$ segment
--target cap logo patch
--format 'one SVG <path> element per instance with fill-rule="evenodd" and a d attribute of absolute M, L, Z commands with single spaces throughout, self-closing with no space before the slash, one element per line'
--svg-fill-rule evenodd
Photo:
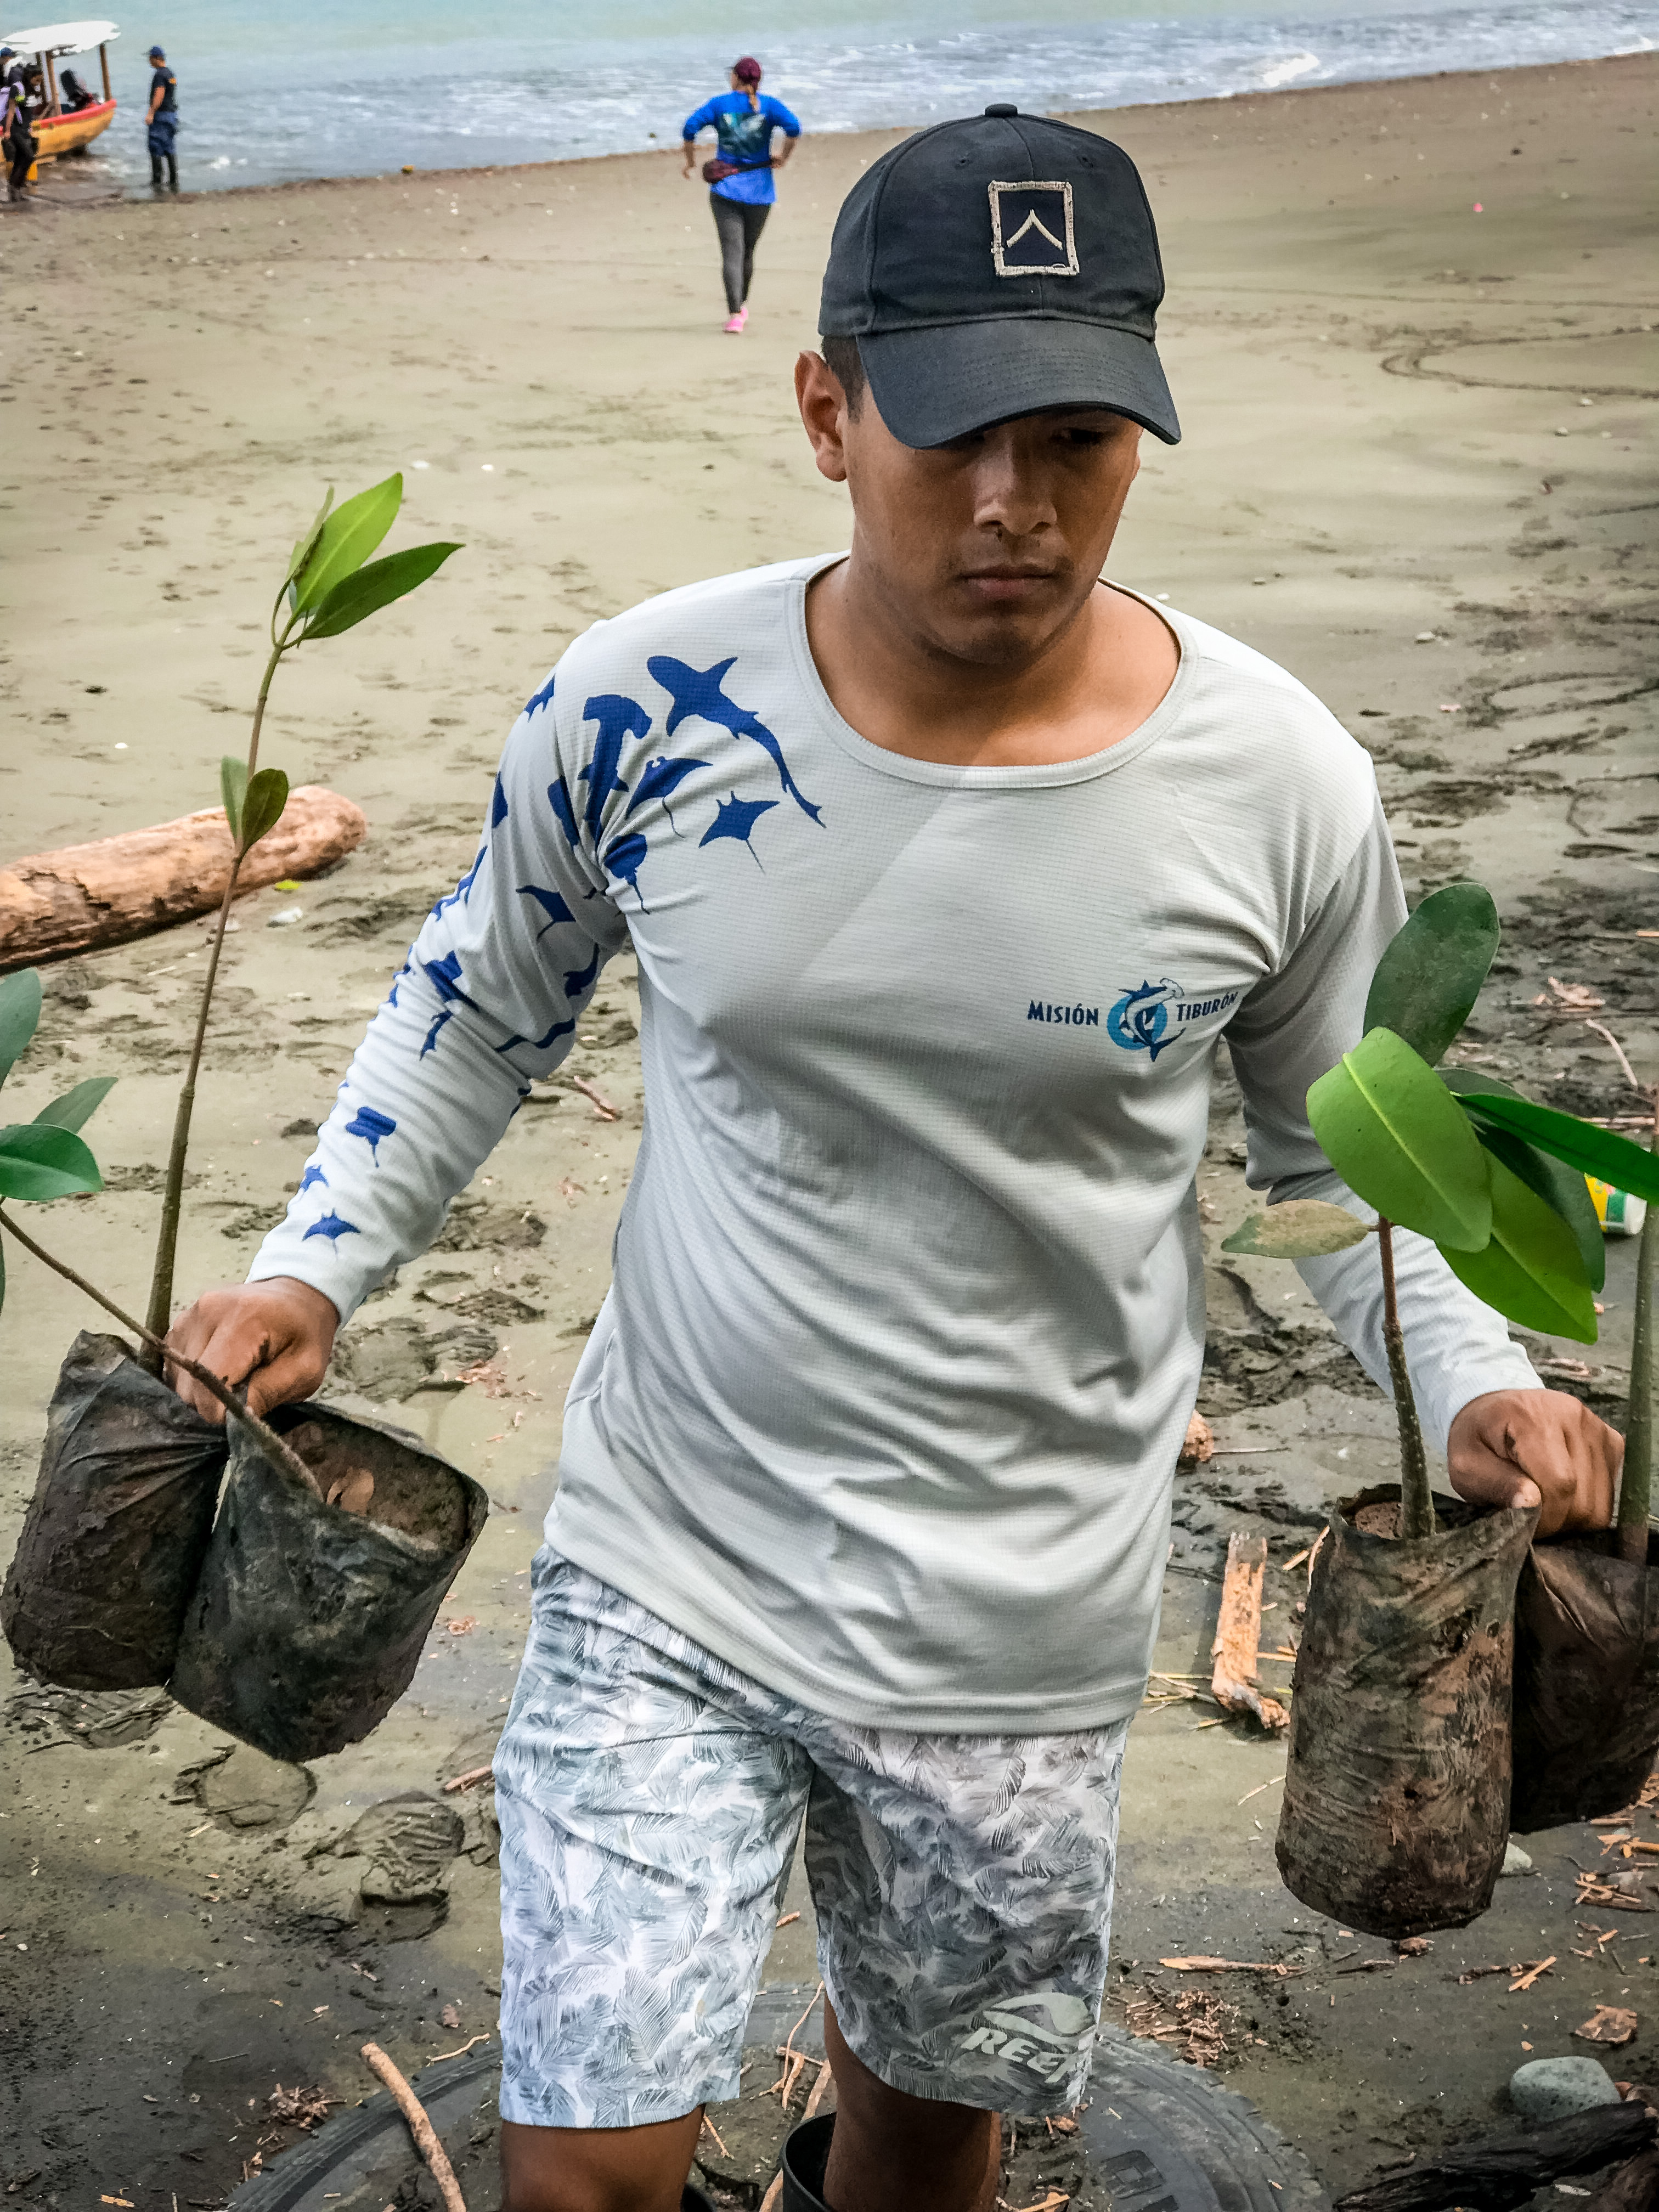
<path fill-rule="evenodd" d="M 1074 233 L 1073 185 L 1066 180 L 1031 180 L 1017 182 L 993 181 L 988 185 L 994 264 L 997 276 L 1011 278 L 1035 276 L 1072 276 L 1080 273 Z"/>

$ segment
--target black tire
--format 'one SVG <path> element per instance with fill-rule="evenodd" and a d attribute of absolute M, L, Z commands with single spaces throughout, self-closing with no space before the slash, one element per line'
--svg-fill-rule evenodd
<path fill-rule="evenodd" d="M 1266 2121 L 1247 2098 L 1228 2089 L 1209 2070 L 1174 2060 L 1156 2044 L 1103 2024 L 1091 2073 L 1089 2105 L 1081 2116 L 1081 2131 L 1093 2172 L 1109 2187 L 1114 2206 L 1124 2212 L 1329 2212 L 1329 2200 L 1305 2160 Z"/>
<path fill-rule="evenodd" d="M 1107 2185 L 1115 2212 L 1330 2212 L 1329 2200 L 1305 2160 L 1265 2120 L 1247 2098 L 1228 2089 L 1208 2070 L 1175 2061 L 1156 2044 L 1103 2025 L 1080 2128 L 1093 2175 Z M 270 2171 L 232 2192 L 234 2212 L 327 2212 L 323 2194 L 349 2197 L 355 2185 L 395 2161 L 414 2171 L 414 2154 L 398 2110 L 383 2093 L 327 2123 L 312 2140 L 295 2146 Z M 449 2135 L 492 2097 L 500 2057 L 493 2047 L 427 2070 L 413 2084 L 441 2136 Z M 760 1993 L 749 2036 L 768 2055 L 813 1992 L 775 1987 Z M 817 2014 L 796 2036 L 796 2047 L 823 2047 Z"/>

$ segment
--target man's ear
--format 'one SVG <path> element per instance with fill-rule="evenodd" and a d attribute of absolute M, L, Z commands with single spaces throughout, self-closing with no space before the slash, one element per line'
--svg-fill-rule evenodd
<path fill-rule="evenodd" d="M 800 416 L 813 449 L 817 468 L 830 482 L 844 483 L 848 476 L 844 444 L 848 407 L 842 386 L 821 355 L 803 351 L 795 364 L 795 390 Z"/>

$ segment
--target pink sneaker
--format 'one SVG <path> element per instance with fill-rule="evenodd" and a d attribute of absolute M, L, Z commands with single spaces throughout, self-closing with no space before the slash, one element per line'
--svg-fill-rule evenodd
<path fill-rule="evenodd" d="M 729 318 L 724 327 L 725 334 L 738 335 L 742 333 L 746 324 L 748 312 L 746 305 Z"/>

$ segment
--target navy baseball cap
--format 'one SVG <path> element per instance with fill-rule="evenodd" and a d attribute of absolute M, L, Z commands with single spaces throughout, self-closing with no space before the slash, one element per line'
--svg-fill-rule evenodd
<path fill-rule="evenodd" d="M 165 60 L 164 50 L 159 46 L 153 46 L 149 51 L 148 58 L 153 60 Z"/>
<path fill-rule="evenodd" d="M 820 333 L 855 339 L 880 416 L 896 438 L 914 447 L 933 447 L 998 422 L 1054 407 L 1100 406 L 1127 416 L 1172 445 L 1182 433 L 1153 338 L 1164 285 L 1155 225 L 1138 170 L 1123 149 L 1096 134 L 995 103 L 977 118 L 945 123 L 918 133 L 877 161 L 849 192 L 836 221 L 821 299 Z"/>

